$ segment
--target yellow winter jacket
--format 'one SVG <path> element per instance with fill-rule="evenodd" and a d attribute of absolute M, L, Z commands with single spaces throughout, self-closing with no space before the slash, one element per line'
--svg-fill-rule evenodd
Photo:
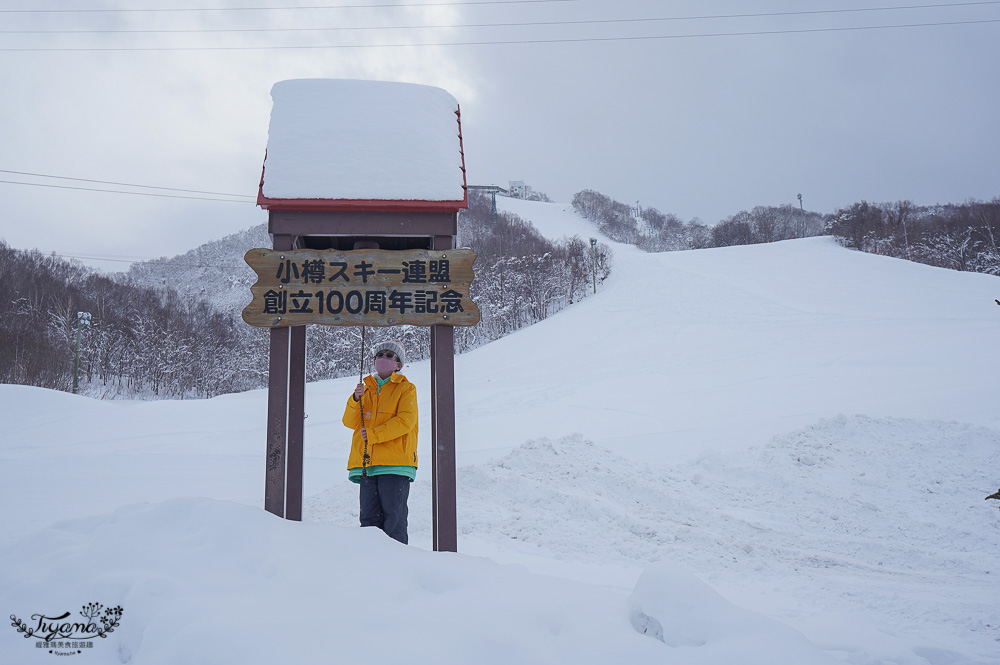
<path fill-rule="evenodd" d="M 361 468 L 365 443 L 360 434 L 362 423 L 362 408 L 364 412 L 364 425 L 368 434 L 368 452 L 370 460 L 367 466 L 417 466 L 418 415 L 416 389 L 402 374 L 394 373 L 380 389 L 371 374 L 364 379 L 365 391 L 360 403 L 355 401 L 352 395 L 348 398 L 343 418 L 343 425 L 354 430 L 347 469 Z"/>

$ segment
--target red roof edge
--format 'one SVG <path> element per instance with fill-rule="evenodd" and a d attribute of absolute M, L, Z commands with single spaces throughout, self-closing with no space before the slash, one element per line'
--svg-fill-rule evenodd
<path fill-rule="evenodd" d="M 469 206 L 468 201 L 467 176 L 465 161 L 464 150 L 461 122 L 461 112 L 460 105 L 458 105 L 455 112 L 457 117 L 458 129 L 459 146 L 461 158 L 461 167 L 463 179 L 463 204 L 462 208 L 466 210 Z"/>
<path fill-rule="evenodd" d="M 468 207 L 468 199 L 449 201 L 399 200 L 335 199 L 270 199 L 258 194 L 257 205 L 266 210 L 334 211 L 407 212 L 457 212 Z"/>
<path fill-rule="evenodd" d="M 383 212 L 456 212 L 469 207 L 464 148 L 461 126 L 461 113 L 459 105 L 455 112 L 457 117 L 459 145 L 461 160 L 463 198 L 459 200 L 438 201 L 422 200 L 333 199 L 290 199 L 268 198 L 263 195 L 264 174 L 266 169 L 266 153 L 258 188 L 257 205 L 266 210 L 334 211 L 355 212 L 360 211 Z"/>

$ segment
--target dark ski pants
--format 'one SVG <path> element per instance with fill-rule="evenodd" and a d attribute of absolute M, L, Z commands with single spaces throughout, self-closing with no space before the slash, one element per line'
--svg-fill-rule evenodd
<path fill-rule="evenodd" d="M 361 476 L 360 481 L 360 523 L 362 527 L 374 526 L 381 529 L 392 538 L 404 544 L 408 544 L 407 527 L 408 508 L 407 504 L 410 481 L 408 477 L 392 474 L 382 474 L 373 476 Z"/>

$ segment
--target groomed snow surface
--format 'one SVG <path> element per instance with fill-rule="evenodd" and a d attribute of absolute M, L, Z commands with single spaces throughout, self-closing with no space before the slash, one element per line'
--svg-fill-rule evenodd
<path fill-rule="evenodd" d="M 1000 664 L 999 582 L 1000 510 L 984 497 L 1000 486 L 1000 420 L 997 397 L 1000 280 L 851 252 L 826 237 L 747 247 L 651 255 L 615 244 L 614 274 L 595 295 L 543 322 L 458 358 L 459 554 L 431 553 L 429 426 L 421 431 L 422 466 L 411 492 L 410 547 L 357 525 L 356 491 L 343 470 L 349 438 L 339 419 L 355 378 L 308 386 L 305 522 L 289 523 L 262 512 L 265 391 L 200 401 L 104 402 L 24 386 L 0 386 L 3 546 L 0 550 L 0 606 L 30 625 L 32 613 L 53 616 L 96 602 L 125 610 L 119 628 L 72 658 L 75 663 L 331 663 L 374 658 L 391 662 L 943 665 Z M 549 236 L 597 234 L 565 205 L 499 200 Z M 0 632 L 1 662 L 50 662 L 54 656 L 10 628 Z M 429 424 L 429 366 L 425 361 L 403 370 L 419 389 L 422 419 Z"/>

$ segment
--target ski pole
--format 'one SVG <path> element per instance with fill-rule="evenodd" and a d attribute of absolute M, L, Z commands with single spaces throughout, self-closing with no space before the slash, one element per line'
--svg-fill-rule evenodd
<path fill-rule="evenodd" d="M 363 378 L 365 362 L 365 327 L 363 324 L 361 334 L 361 351 L 359 367 L 359 382 L 362 386 L 362 395 L 359 401 L 359 405 L 361 410 L 362 430 L 363 432 L 365 429 L 363 395 L 364 390 L 363 385 Z M 367 432 L 365 432 L 363 453 L 362 464 L 362 476 L 367 476 L 367 467 L 369 459 L 368 451 Z"/>
<path fill-rule="evenodd" d="M 364 363 L 365 353 L 365 326 L 362 326 L 361 337 L 361 353 L 359 367 L 359 382 L 363 382 Z"/>

